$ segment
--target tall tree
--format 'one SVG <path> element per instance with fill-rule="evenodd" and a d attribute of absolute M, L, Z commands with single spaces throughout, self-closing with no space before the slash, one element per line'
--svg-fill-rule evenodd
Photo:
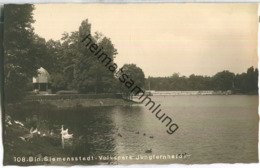
<path fill-rule="evenodd" d="M 253 67 L 249 67 L 251 68 L 248 68 L 247 73 L 237 74 L 235 77 L 235 86 L 236 92 L 240 92 L 245 93 L 249 92 L 252 93 L 257 93 L 258 91 L 258 71 L 257 67 L 255 70 Z"/>
<path fill-rule="evenodd" d="M 97 58 L 89 49 L 84 46 L 84 43 L 82 43 L 82 39 L 86 37 L 90 33 L 92 38 L 91 39 L 92 43 L 96 43 L 98 46 L 103 48 L 102 52 L 106 53 L 111 60 L 112 64 L 117 53 L 110 39 L 104 36 L 100 33 L 91 34 L 91 24 L 86 20 L 84 20 L 79 28 L 79 31 L 72 32 L 71 34 L 66 33 L 63 35 L 61 48 L 63 53 L 62 59 L 64 76 L 68 86 L 68 89 L 75 89 L 82 93 L 97 93 L 110 92 L 113 84 L 114 79 L 114 75 L 103 64 L 99 62 Z"/>
<path fill-rule="evenodd" d="M 122 68 L 123 69 L 123 73 L 120 76 L 123 74 L 126 74 L 127 76 L 127 80 L 133 80 L 134 83 L 133 86 L 137 86 L 144 89 L 145 83 L 145 76 L 143 70 L 139 67 L 135 65 L 137 64 L 124 64 Z M 122 91 L 126 96 L 130 98 L 131 94 L 131 89 L 132 91 L 133 87 L 129 88 L 126 84 L 128 82 L 124 82 L 123 86 L 121 82 L 118 83 L 121 93 Z M 121 78 L 121 81 L 123 76 L 121 77 L 119 79 Z"/>
<path fill-rule="evenodd" d="M 4 86 L 5 96 L 5 102 L 15 102 L 21 100 L 24 94 L 25 94 L 26 84 L 31 77 L 37 74 L 37 70 L 39 67 L 38 58 L 42 56 L 37 45 L 39 41 L 35 35 L 33 30 L 32 23 L 34 23 L 33 14 L 34 6 L 29 4 L 21 5 L 15 5 L 11 4 L 9 5 L 5 5 L 4 16 L 5 16 L 4 33 L 4 80 L 5 88 Z"/>
<path fill-rule="evenodd" d="M 232 90 L 234 85 L 234 80 L 235 74 L 231 72 L 227 71 L 221 71 L 223 72 L 218 72 L 217 74 L 213 76 L 213 80 L 212 80 L 215 90 L 221 90 L 223 91 L 228 90 Z"/>

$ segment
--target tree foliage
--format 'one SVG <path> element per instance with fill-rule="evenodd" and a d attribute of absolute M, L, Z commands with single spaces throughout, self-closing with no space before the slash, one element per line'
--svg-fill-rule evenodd
<path fill-rule="evenodd" d="M 51 74 L 53 91 L 64 90 L 76 90 L 80 93 L 98 93 L 121 92 L 130 95 L 131 89 L 126 87 L 127 82 L 123 83 L 117 80 L 114 73 L 110 72 L 82 42 L 82 39 L 91 33 L 92 38 L 92 43 L 96 43 L 111 60 L 112 65 L 117 52 L 110 38 L 106 37 L 101 33 L 96 32 L 92 35 L 91 25 L 87 19 L 82 22 L 78 30 L 70 33 L 64 33 L 61 39 L 57 41 L 51 40 L 47 41 L 35 34 L 32 25 L 34 22 L 32 13 L 34 9 L 33 5 L 25 4 L 27 5 L 5 5 L 5 15 L 4 40 L 4 70 L 5 98 L 6 102 L 15 102 L 21 100 L 24 96 L 27 90 L 33 90 L 28 86 L 33 76 L 37 75 L 37 69 L 43 67 Z M 218 72 L 213 77 L 192 74 L 188 77 L 175 73 L 169 77 L 149 77 L 145 81 L 145 75 L 141 68 L 133 64 L 126 64 L 122 67 L 124 74 L 127 74 L 128 78 L 134 80 L 134 85 L 144 89 L 159 90 L 230 90 L 236 92 L 246 93 L 258 91 L 258 69 L 251 67 L 245 73 L 237 74 L 227 71 Z"/>
<path fill-rule="evenodd" d="M 216 73 L 213 77 L 197 75 L 192 74 L 188 77 L 184 76 L 180 76 L 177 72 L 170 77 L 150 77 L 146 80 L 146 84 L 145 88 L 149 90 L 167 91 L 175 91 L 182 90 L 180 91 L 205 90 L 220 90 L 224 91 L 227 90 L 231 90 L 236 93 L 257 93 L 258 89 L 258 69 L 251 67 L 247 69 L 247 73 L 237 74 L 236 75 L 233 73 L 228 71 L 224 71 Z"/>
<path fill-rule="evenodd" d="M 234 80 L 235 74 L 228 71 L 223 71 L 221 72 L 220 72 L 213 76 L 212 80 L 214 88 L 214 90 L 219 90 L 223 91 L 227 90 L 231 90 L 233 85 L 234 85 Z"/>
<path fill-rule="evenodd" d="M 105 66 L 99 62 L 92 52 L 91 54 L 89 49 L 85 47 L 81 41 L 85 37 L 89 34 L 91 34 L 91 25 L 88 20 L 84 20 L 79 28 L 79 30 L 71 33 L 72 34 L 64 33 L 62 39 L 61 38 L 62 43 L 59 50 L 61 52 L 59 62 L 62 71 L 57 73 L 61 74 L 65 78 L 53 78 L 54 82 L 54 87 L 62 88 L 56 84 L 62 83 L 62 87 L 64 87 L 64 81 L 66 84 L 67 89 L 75 89 L 82 93 L 98 93 L 111 92 L 112 90 L 113 83 L 115 79 L 113 73 L 109 72 Z M 106 53 L 111 59 L 113 63 L 113 61 L 117 52 L 112 43 L 110 39 L 104 36 L 100 33 L 96 32 L 92 39 L 92 43 L 96 43 L 99 47 L 100 46 L 104 47 L 102 51 Z M 62 80 L 59 82 L 56 80 Z"/>
<path fill-rule="evenodd" d="M 122 84 L 119 79 L 118 85 L 120 85 L 117 87 L 121 89 L 119 91 L 127 95 L 128 96 L 130 96 L 131 92 L 132 89 L 136 86 L 143 88 L 145 84 L 145 76 L 143 70 L 139 67 L 135 65 L 137 64 L 124 64 L 122 68 L 123 69 L 123 73 L 119 76 L 122 76 L 122 74 L 126 74 L 128 78 L 127 79 L 126 81 L 128 81 L 132 80 L 133 81 L 129 83 L 133 83 L 130 88 L 127 85 L 125 81 L 124 84 Z"/>
<path fill-rule="evenodd" d="M 26 85 L 28 82 L 29 78 L 37 74 L 37 70 L 39 67 L 39 62 L 43 56 L 43 49 L 40 47 L 44 46 L 44 39 L 40 38 L 34 34 L 32 23 L 34 23 L 32 11 L 34 10 L 34 6 L 28 4 L 24 5 L 5 5 L 4 16 L 5 16 L 4 33 L 4 76 L 5 102 L 15 102 L 19 100 L 24 96 L 26 89 Z"/>

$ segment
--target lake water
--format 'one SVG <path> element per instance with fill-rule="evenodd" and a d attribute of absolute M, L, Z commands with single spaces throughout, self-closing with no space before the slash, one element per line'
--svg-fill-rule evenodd
<path fill-rule="evenodd" d="M 138 164 L 142 163 L 153 164 L 181 163 L 188 164 L 219 163 L 247 163 L 258 162 L 258 96 L 234 95 L 212 95 L 208 96 L 152 96 L 153 101 L 161 105 L 162 111 L 172 118 L 179 128 L 176 132 L 171 135 L 167 133 L 167 127 L 163 124 L 143 105 L 104 107 L 94 107 L 43 111 L 40 109 L 36 112 L 26 111 L 16 115 L 16 119 L 26 122 L 36 121 L 36 125 L 42 134 L 50 134 L 59 135 L 59 130 L 63 124 L 65 129 L 68 128 L 70 134 L 73 134 L 73 139 L 66 142 L 64 150 L 74 156 L 124 156 L 129 155 L 134 157 L 134 160 L 121 160 L 117 161 L 109 160 L 96 160 L 93 164 Z M 150 156 L 169 155 L 178 155 L 173 159 L 155 159 L 149 160 L 149 158 L 139 159 L 138 154 L 142 157 Z M 178 158 L 179 154 L 185 154 L 190 156 L 183 158 Z M 152 153 L 146 153 L 148 149 L 152 149 Z"/>

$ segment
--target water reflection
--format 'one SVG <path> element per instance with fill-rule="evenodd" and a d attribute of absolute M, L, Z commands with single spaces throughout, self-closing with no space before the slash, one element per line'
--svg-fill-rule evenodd
<path fill-rule="evenodd" d="M 115 141 L 115 135 L 119 130 L 112 118 L 114 116 L 109 112 L 113 111 L 114 107 L 91 107 L 87 108 L 80 108 L 60 110 L 55 109 L 46 111 L 38 109 L 38 110 L 33 112 L 25 111 L 20 111 L 19 114 L 14 116 L 16 120 L 23 122 L 27 127 L 31 127 L 36 128 L 40 133 L 41 138 L 49 139 L 53 142 L 52 145 L 61 147 L 72 156 L 96 156 L 107 155 L 114 156 L 116 148 Z M 68 133 L 62 134 L 61 133 L 63 125 L 63 131 Z M 111 165 L 113 163 L 109 160 L 105 162 L 110 162 Z M 69 137 L 67 136 L 73 134 L 73 137 Z"/>
<path fill-rule="evenodd" d="M 40 137 L 35 143 L 41 144 L 48 143 L 52 149 L 57 148 L 66 156 L 92 156 L 98 158 L 101 156 L 121 156 L 130 155 L 137 158 L 160 155 L 180 156 L 178 154 L 186 153 L 192 156 L 188 159 L 144 160 L 135 160 L 117 161 L 109 159 L 99 160 L 95 160 L 92 164 L 112 164 L 155 163 L 159 164 L 176 163 L 212 163 L 221 162 L 230 163 L 241 162 L 245 163 L 252 162 L 257 162 L 258 150 L 257 152 L 258 134 L 258 116 L 257 112 L 258 102 L 258 97 L 254 96 L 190 96 L 168 97 L 154 97 L 154 100 L 163 105 L 163 111 L 172 116 L 180 125 L 180 129 L 172 135 L 166 133 L 166 127 L 146 108 L 142 106 L 133 106 L 97 107 L 62 109 L 25 109 L 11 112 L 14 120 L 21 121 L 28 128 L 37 129 L 40 133 Z M 65 139 L 62 144 L 61 130 L 63 124 L 63 130 L 68 130 L 68 135 L 73 134 L 72 138 Z M 48 151 L 42 152 L 40 147 L 36 152 L 51 156 L 60 155 L 58 151 Z M 240 156 L 232 155 L 232 153 L 240 153 Z M 18 138 L 10 136 L 9 139 Z M 89 162 L 80 164 L 91 164 Z"/>

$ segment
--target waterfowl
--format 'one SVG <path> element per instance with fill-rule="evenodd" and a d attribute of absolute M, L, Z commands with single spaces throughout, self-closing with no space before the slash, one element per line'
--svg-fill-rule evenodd
<path fill-rule="evenodd" d="M 53 136 L 54 134 L 53 130 L 50 131 L 50 136 Z"/>
<path fill-rule="evenodd" d="M 24 141 L 29 141 L 32 137 L 33 139 L 33 128 L 31 128 L 29 132 L 31 133 L 27 134 L 26 134 L 23 136 L 17 137 Z"/>
<path fill-rule="evenodd" d="M 149 136 L 149 138 L 155 138 L 153 136 Z"/>
<path fill-rule="evenodd" d="M 123 136 L 119 133 L 118 132 L 118 136 L 122 137 Z"/>
<path fill-rule="evenodd" d="M 64 130 L 63 125 L 62 126 L 61 130 L 62 138 L 63 139 L 71 139 L 73 136 L 73 134 L 69 134 L 68 131 L 68 129 Z"/>
<path fill-rule="evenodd" d="M 64 134 L 68 134 L 68 129 L 64 130 L 63 126 L 62 124 L 61 132 L 62 136 Z"/>
<path fill-rule="evenodd" d="M 138 132 L 136 132 L 134 133 L 139 134 L 139 130 Z"/>
<path fill-rule="evenodd" d="M 148 149 L 150 150 L 145 150 L 145 153 L 152 153 L 152 149 Z"/>
<path fill-rule="evenodd" d="M 12 125 L 11 121 L 10 120 L 8 121 L 7 122 L 8 125 Z"/>
<path fill-rule="evenodd" d="M 32 137 L 32 135 L 28 134 L 27 134 L 23 136 L 18 137 L 22 140 L 25 141 L 25 142 L 30 140 Z"/>
<path fill-rule="evenodd" d="M 14 121 L 15 123 L 21 126 L 24 126 L 24 124 L 18 121 Z"/>
<path fill-rule="evenodd" d="M 69 139 L 73 138 L 73 134 L 65 134 L 61 136 L 65 139 Z"/>
<path fill-rule="evenodd" d="M 146 136 L 145 132 L 143 135 L 144 136 Z"/>
<path fill-rule="evenodd" d="M 37 128 L 31 132 L 33 134 L 38 133 L 39 135 Z M 31 127 L 31 129 L 32 129 L 32 128 Z"/>

